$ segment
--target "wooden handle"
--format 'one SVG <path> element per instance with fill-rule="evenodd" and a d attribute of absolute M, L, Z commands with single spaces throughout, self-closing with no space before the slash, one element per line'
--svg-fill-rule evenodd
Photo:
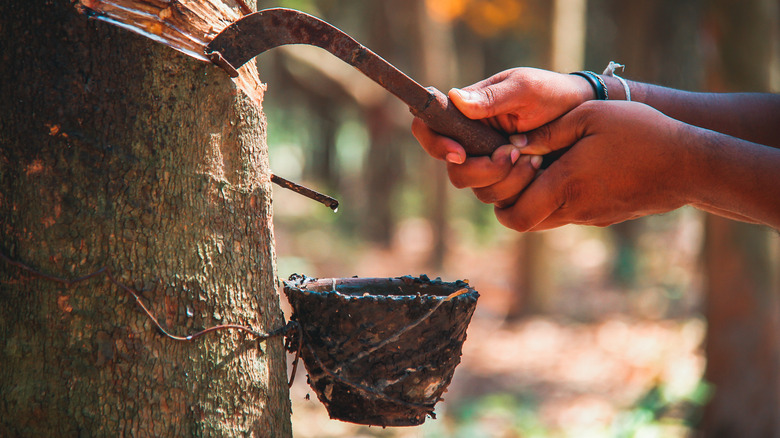
<path fill-rule="evenodd" d="M 423 120 L 428 127 L 440 134 L 454 139 L 463 146 L 468 155 L 476 156 L 489 155 L 496 149 L 502 145 L 509 144 L 509 140 L 504 135 L 479 121 L 470 119 L 461 113 L 447 96 L 434 87 L 428 87 L 427 89 L 431 95 L 431 102 L 423 109 L 411 108 L 412 113 Z"/>
<path fill-rule="evenodd" d="M 506 136 L 480 121 L 470 119 L 461 113 L 448 97 L 434 87 L 426 87 L 431 96 L 430 103 L 422 110 L 411 108 L 412 113 L 423 120 L 428 127 L 440 134 L 454 139 L 463 146 L 467 154 L 473 156 L 489 155 L 499 147 L 510 143 Z M 564 149 L 543 156 L 541 168 L 545 169 L 564 153 Z"/>

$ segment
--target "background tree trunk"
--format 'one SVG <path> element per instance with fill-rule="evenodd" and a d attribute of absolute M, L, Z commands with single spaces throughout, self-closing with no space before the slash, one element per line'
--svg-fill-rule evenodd
<path fill-rule="evenodd" d="M 714 395 L 705 412 L 703 431 L 707 437 L 767 437 L 780 435 L 780 401 L 778 397 L 780 350 L 778 335 L 780 327 L 777 289 L 772 284 L 772 265 L 769 249 L 770 231 L 764 227 L 735 222 L 709 215 L 706 222 L 705 268 L 707 276 L 706 292 L 707 340 L 706 344 L 707 366 L 705 378 L 714 385 Z M 704 28 L 717 49 L 708 60 L 708 89 L 715 91 L 768 91 L 773 44 L 777 39 L 777 30 L 773 24 L 778 12 L 776 2 L 762 0 L 740 1 L 727 0 L 713 2 L 709 9 L 710 14 Z"/>
<path fill-rule="evenodd" d="M 219 70 L 138 36 L 78 15 L 69 1 L 36 1 L 0 3 L 0 91 L 0 252 L 49 274 L 72 279 L 106 266 L 121 283 L 140 291 L 147 306 L 173 333 L 186 334 L 221 323 L 240 323 L 266 332 L 284 324 L 276 293 L 269 178 L 263 114 Z M 237 332 L 222 332 L 194 342 L 176 342 L 161 336 L 126 293 L 100 276 L 68 288 L 0 263 L 0 436 L 240 436 L 290 436 L 290 411 L 281 338 L 259 343 Z"/>
<path fill-rule="evenodd" d="M 714 394 L 705 411 L 703 430 L 705 437 L 776 437 L 779 431 L 778 424 L 780 409 L 778 402 L 778 306 L 776 292 L 772 290 L 768 250 L 767 230 L 757 226 L 732 222 L 721 217 L 709 216 L 706 221 L 706 237 L 705 262 L 707 277 L 707 299 L 706 312 L 708 325 L 706 343 L 707 366 L 704 378 L 714 386 Z"/>
<path fill-rule="evenodd" d="M 451 23 L 433 19 L 429 14 L 425 2 L 417 1 L 413 7 L 417 39 L 420 43 L 414 53 L 416 60 L 416 70 L 420 71 L 419 80 L 426 86 L 435 86 L 445 93 L 456 83 L 458 59 L 458 53 L 455 49 L 453 32 Z M 434 160 L 426 160 L 422 167 L 427 180 L 423 190 L 425 194 L 426 215 L 431 225 L 432 235 L 432 247 L 427 263 L 433 270 L 438 271 L 443 268 L 448 247 L 450 204 L 449 182 L 445 167 L 441 162 Z"/>
<path fill-rule="evenodd" d="M 364 238 L 384 248 L 391 246 L 398 218 L 395 206 L 398 189 L 403 177 L 403 153 L 399 137 L 409 131 L 408 124 L 399 125 L 395 98 L 383 89 L 382 99 L 375 104 L 368 107 L 361 108 L 367 129 L 369 142 L 363 166 L 362 178 L 365 183 L 365 209 L 361 215 L 363 234 Z M 402 36 L 409 34 L 407 25 L 403 20 L 403 12 L 411 9 L 396 2 L 366 2 L 363 13 L 371 25 L 366 31 L 366 44 L 379 54 L 395 63 L 403 60 L 398 56 L 404 53 Z"/>
<path fill-rule="evenodd" d="M 555 274 L 550 266 L 546 240 L 549 234 L 557 231 L 518 234 L 515 238 L 515 269 L 513 277 L 514 290 L 507 307 L 507 320 L 518 320 L 526 316 L 544 313 L 553 311 L 557 291 L 552 282 Z M 583 70 L 587 28 L 587 0 L 557 0 L 542 5 L 543 16 L 549 17 L 549 69 L 560 72 Z"/>

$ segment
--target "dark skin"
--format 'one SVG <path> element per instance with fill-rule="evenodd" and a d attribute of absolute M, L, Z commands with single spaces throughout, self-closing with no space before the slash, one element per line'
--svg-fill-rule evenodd
<path fill-rule="evenodd" d="M 508 70 L 462 90 L 451 89 L 448 96 L 467 117 L 480 120 L 510 136 L 511 144 L 500 147 L 489 157 L 467 157 L 459 143 L 431 131 L 417 118 L 411 128 L 424 149 L 434 157 L 446 161 L 451 182 L 458 188 L 470 187 L 481 201 L 494 204 L 496 217 L 505 226 L 520 231 L 546 230 L 570 223 L 603 226 L 651 214 L 663 213 L 688 205 L 732 219 L 780 228 L 780 95 L 747 93 L 693 93 L 629 81 L 633 102 L 626 102 L 622 85 L 613 77 L 604 77 L 611 101 L 596 101 L 591 85 L 582 77 L 529 68 Z M 539 170 L 540 155 L 564 148 L 567 152 L 545 170 Z"/>

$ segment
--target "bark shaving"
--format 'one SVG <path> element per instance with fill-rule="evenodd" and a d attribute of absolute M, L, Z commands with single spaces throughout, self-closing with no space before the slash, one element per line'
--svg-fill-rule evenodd
<path fill-rule="evenodd" d="M 223 29 L 246 14 L 253 12 L 242 0 L 78 0 L 79 8 L 85 15 L 126 29 L 172 48 L 201 61 L 209 62 L 204 53 L 205 46 Z M 256 65 L 253 61 L 238 69 L 239 76 L 233 81 L 260 109 L 266 85 L 260 82 Z"/>

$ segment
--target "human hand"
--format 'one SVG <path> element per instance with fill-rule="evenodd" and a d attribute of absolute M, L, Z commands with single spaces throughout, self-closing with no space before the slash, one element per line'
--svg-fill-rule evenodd
<path fill-rule="evenodd" d="M 559 117 L 586 100 L 593 99 L 593 91 L 587 81 L 581 77 L 532 68 L 516 68 L 501 72 L 485 80 L 459 90 L 453 89 L 449 91 L 448 96 L 459 110 L 469 118 L 483 121 L 495 129 L 509 136 L 537 128 Z M 466 152 L 458 143 L 438 134 L 431 130 L 419 119 L 415 119 L 412 126 L 412 131 L 425 150 L 435 158 L 456 164 L 463 164 L 467 157 Z"/>
<path fill-rule="evenodd" d="M 483 189 L 482 197 L 489 199 L 507 199 L 519 195 L 515 203 L 505 208 L 496 207 L 495 213 L 500 223 L 517 231 L 536 231 L 558 227 L 569 223 L 604 226 L 646 215 L 667 212 L 685 205 L 689 200 L 686 190 L 696 167 L 687 163 L 686 146 L 691 143 L 688 125 L 668 117 L 644 104 L 619 101 L 593 101 L 584 103 L 560 118 L 526 135 L 526 145 L 518 150 L 524 154 L 541 155 L 564 148 L 571 148 L 548 168 L 540 172 L 527 187 L 495 186 Z"/>
<path fill-rule="evenodd" d="M 518 146 L 510 144 L 499 147 L 489 156 L 468 157 L 461 165 L 449 159 L 445 160 L 450 181 L 457 188 L 472 188 L 477 198 L 486 203 L 494 203 L 501 205 L 512 204 L 514 200 L 501 199 L 495 198 L 496 194 L 510 193 L 516 195 L 532 180 L 541 165 L 542 157 L 529 155 L 521 156 Z M 440 136 L 423 125 L 414 132 L 421 144 L 436 145 L 441 149 L 449 147 L 454 148 L 460 148 L 460 144 L 449 138 Z"/>

